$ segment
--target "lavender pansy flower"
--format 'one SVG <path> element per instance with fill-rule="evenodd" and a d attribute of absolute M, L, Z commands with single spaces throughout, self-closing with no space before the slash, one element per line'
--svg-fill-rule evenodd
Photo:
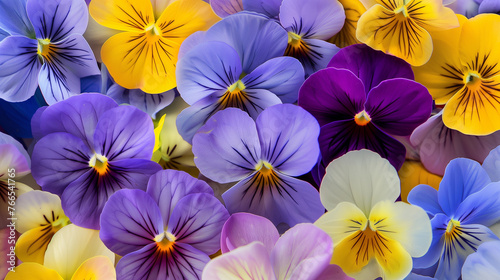
<path fill-rule="evenodd" d="M 25 4 L 25 11 L 20 6 L 22 1 L 3 1 L 0 11 L 0 16 L 2 24 L 1 28 L 14 35 L 8 37 L 0 42 L 0 98 L 13 102 L 23 101 L 34 95 L 37 86 L 39 86 L 47 103 L 52 104 L 80 93 L 80 78 L 99 74 L 99 70 L 90 47 L 82 36 L 87 26 L 88 12 L 85 2 L 78 0 L 63 1 L 59 0 L 28 0 Z"/>
<path fill-rule="evenodd" d="M 309 77 L 299 91 L 299 105 L 307 110 L 316 117 L 321 127 L 321 132 L 319 137 L 322 159 L 325 165 L 333 160 L 352 150 L 368 149 L 376 152 L 388 160 L 398 170 L 404 162 L 406 151 L 405 146 L 390 135 L 406 136 L 411 134 L 415 128 L 429 118 L 432 107 L 432 98 L 426 88 L 413 80 L 413 74 L 410 66 L 402 60 L 375 50 L 363 45 L 354 45 L 342 49 L 332 60 L 329 64 L 329 68 L 321 70 Z"/>
<path fill-rule="evenodd" d="M 152 121 L 147 114 L 131 106 L 119 106 L 109 97 L 99 94 L 82 94 L 50 106 L 39 109 L 32 120 L 33 133 L 38 140 L 34 148 L 32 157 L 33 165 L 33 176 L 42 189 L 61 196 L 63 210 L 73 223 L 83 227 L 99 229 L 99 216 L 110 195 L 123 188 L 144 189 L 150 175 L 161 169 L 159 165 L 151 161 L 155 138 Z"/>
<path fill-rule="evenodd" d="M 261 113 L 255 122 L 247 113 L 235 108 L 229 108 L 214 114 L 193 138 L 193 150 L 196 165 L 204 176 L 219 183 L 237 182 L 234 186 L 221 195 L 230 213 L 248 212 L 266 217 L 276 225 L 284 223 L 291 227 L 298 223 L 313 222 L 324 213 L 317 190 L 307 182 L 294 178 L 309 172 L 318 159 L 319 151 L 317 139 L 319 132 L 317 121 L 306 111 L 299 107 L 291 104 L 280 104 L 268 108 Z"/>
<path fill-rule="evenodd" d="M 220 233 L 223 225 L 229 217 L 227 210 L 213 195 L 213 191 L 205 182 L 196 179 L 184 172 L 173 170 L 162 170 L 151 177 L 148 183 L 146 193 L 142 190 L 120 190 L 111 196 L 102 213 L 100 236 L 106 246 L 115 253 L 123 256 L 116 266 L 118 280 L 187 279 L 199 279 L 203 268 L 210 259 L 209 255 L 216 253 L 219 249 Z"/>
<path fill-rule="evenodd" d="M 424 268 L 420 273 L 439 279 L 459 279 L 463 263 L 467 257 L 477 250 L 478 246 L 485 242 L 499 239 L 489 228 L 500 221 L 500 182 L 492 183 L 488 174 L 478 162 L 463 158 L 458 158 L 451 161 L 448 165 L 438 190 L 426 185 L 416 186 L 409 194 L 407 201 L 424 209 L 430 217 L 433 230 L 433 237 L 430 249 L 425 255 L 414 260 L 414 268 Z"/>
<path fill-rule="evenodd" d="M 290 57 L 282 57 L 286 47 L 286 32 L 276 23 L 254 14 L 238 14 L 226 18 L 209 29 L 203 36 L 203 41 L 190 49 L 178 62 L 176 72 L 179 92 L 182 98 L 191 106 L 183 111 L 178 117 L 177 124 L 180 133 L 186 141 L 191 143 L 193 135 L 205 123 L 207 119 L 218 111 L 230 107 L 239 108 L 249 113 L 254 120 L 263 110 L 269 106 L 282 103 L 292 103 L 297 100 L 298 89 L 304 80 L 304 71 L 299 61 Z"/>
<path fill-rule="evenodd" d="M 479 14 L 488 13 L 493 13 L 500 14 L 500 1 L 496 0 L 443 0 L 443 4 L 452 9 L 455 13 L 464 15 L 469 18 L 471 18 Z"/>
<path fill-rule="evenodd" d="M 203 279 L 308 279 L 312 280 L 331 279 L 345 280 L 350 279 L 337 265 L 329 265 L 333 250 L 333 242 L 327 233 L 312 224 L 299 224 L 290 229 L 280 237 L 278 231 L 270 221 L 262 217 L 247 213 L 236 213 L 229 218 L 222 229 L 221 243 L 222 255 L 209 262 L 203 272 Z"/>

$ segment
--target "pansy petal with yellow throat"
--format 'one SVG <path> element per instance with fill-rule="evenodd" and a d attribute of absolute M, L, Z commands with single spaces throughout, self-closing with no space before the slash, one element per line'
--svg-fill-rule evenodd
<path fill-rule="evenodd" d="M 155 19 L 153 12 L 153 8 L 150 0 L 92 0 L 89 6 L 90 15 L 99 23 L 109 28 L 125 31 L 144 32 L 144 29 L 154 23 Z"/>

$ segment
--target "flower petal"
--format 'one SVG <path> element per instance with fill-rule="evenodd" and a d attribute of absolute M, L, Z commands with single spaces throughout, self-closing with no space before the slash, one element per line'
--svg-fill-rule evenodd
<path fill-rule="evenodd" d="M 3 156 L 0 160 L 0 169 L 3 175 L 0 175 L 0 179 L 7 179 L 8 175 L 6 171 L 11 168 L 15 169 L 16 176 L 22 177 L 30 173 L 31 160 L 26 150 L 21 143 L 16 140 L 11 136 L 0 132 L 0 154 Z"/>
<path fill-rule="evenodd" d="M 55 280 L 64 280 L 55 270 L 47 268 L 41 264 L 29 262 L 27 263 L 23 263 L 16 267 L 14 271 L 8 272 L 4 280 L 27 280 L 25 279 L 34 280 L 44 280 L 48 279 Z"/>
<path fill-rule="evenodd" d="M 100 279 L 116 279 L 116 272 L 113 264 L 110 259 L 104 256 L 97 256 L 88 259 L 80 265 L 76 272 L 75 272 L 70 280 L 88 279 L 86 278 L 99 280 Z"/>
<path fill-rule="evenodd" d="M 471 194 L 463 200 L 463 201 L 456 210 L 455 215 L 460 222 L 466 224 L 480 224 L 489 227 L 500 221 L 500 203 L 498 200 L 500 197 L 500 182 L 495 182 L 487 185 L 479 191 Z"/>
<path fill-rule="evenodd" d="M 406 160 L 402 167 L 398 172 L 399 177 L 401 181 L 401 200 L 404 202 L 408 202 L 407 198 L 409 193 L 417 186 L 421 184 L 424 184 L 429 186 L 436 190 L 437 190 L 443 177 L 432 173 L 425 169 L 423 165 L 419 161 Z M 435 192 L 435 201 L 437 204 L 437 192 Z M 439 207 L 435 209 L 441 209 Z M 442 213 L 442 210 L 438 211 Z"/>
<path fill-rule="evenodd" d="M 346 19 L 342 28 L 337 34 L 327 41 L 334 44 L 340 48 L 344 48 L 350 45 L 361 43 L 356 37 L 357 23 L 360 17 L 366 10 L 363 4 L 359 1 L 339 0 L 343 7 L 345 12 Z"/>
<path fill-rule="evenodd" d="M 270 18 L 278 18 L 279 13 L 279 9 L 282 3 L 282 0 L 242 0 L 243 4 L 244 10 L 251 11 L 266 15 Z"/>
<path fill-rule="evenodd" d="M 275 169 L 282 173 L 292 176 L 299 176 L 310 171 L 317 161 L 319 154 L 319 145 L 317 141 L 319 134 L 319 126 L 313 116 L 303 109 L 295 105 L 289 104 L 283 104 L 270 107 L 262 112 L 257 119 L 256 124 L 263 153 L 262 157 L 268 161 Z"/>
<path fill-rule="evenodd" d="M 214 12 L 219 16 L 223 18 L 241 11 L 243 11 L 243 7 L 242 0 L 211 0 L 210 4 Z"/>
<path fill-rule="evenodd" d="M 205 176 L 220 183 L 227 183 L 237 181 L 246 177 L 255 170 L 255 167 L 260 159 L 261 149 L 257 132 L 254 121 L 244 112 L 239 109 L 233 108 L 228 109 L 218 112 L 211 118 L 206 123 L 193 138 L 193 150 L 196 165 Z"/>
<path fill-rule="evenodd" d="M 114 252 L 122 256 L 138 250 L 149 244 L 155 243 L 154 239 L 163 229 L 160 210 L 154 200 L 142 190 L 120 190 L 110 197 L 102 212 L 101 219 L 101 224 L 100 237 L 104 244 Z"/>
<path fill-rule="evenodd" d="M 11 102 L 16 102 L 25 101 L 35 94 L 35 91 L 38 84 L 38 76 L 42 65 L 37 55 L 37 44 L 35 40 L 20 36 L 9 36 L 0 42 L 0 97 L 5 100 Z"/>
<path fill-rule="evenodd" d="M 476 252 L 469 255 L 465 261 L 461 271 L 463 280 L 482 279 L 488 279 L 489 276 L 495 278 L 500 277 L 500 271 L 498 265 L 500 261 L 498 252 L 500 251 L 500 241 L 494 241 L 481 244 L 478 248 Z"/>
<path fill-rule="evenodd" d="M 334 278 L 332 279 L 341 280 L 354 280 L 354 278 L 352 278 L 346 275 L 340 267 L 336 265 L 332 264 L 328 265 L 316 279 L 317 280 L 328 280 Z"/>
<path fill-rule="evenodd" d="M 21 1 L 3 1 L 0 5 L 0 18 L 2 18 L 2 21 L 0 21 L 0 28 L 6 33 L 12 35 L 22 35 L 28 37 L 32 37 L 34 34 L 34 30 L 32 25 L 28 17 L 26 9 L 27 1 L 23 0 Z"/>
<path fill-rule="evenodd" d="M 325 232 L 316 226 L 311 224 L 299 224 L 288 230 L 280 237 L 271 253 L 271 259 L 277 279 L 315 279 L 324 269 L 330 262 L 333 251 L 333 244 L 329 235 Z"/>
<path fill-rule="evenodd" d="M 267 279 L 271 280 L 276 279 L 267 251 L 263 244 L 259 242 L 254 242 L 245 246 L 244 246 L 222 255 L 210 261 L 203 270 L 202 279 L 215 279 L 236 280 L 245 279 L 243 280 L 258 279 Z"/>
<path fill-rule="evenodd" d="M 443 210 L 442 210 L 438 200 L 438 193 L 436 189 L 430 186 L 426 185 L 419 185 L 412 189 L 408 196 L 408 202 L 412 204 L 420 207 L 426 211 L 429 214 L 433 216 L 439 213 L 443 213 Z"/>
<path fill-rule="evenodd" d="M 225 223 L 221 232 L 221 250 L 223 254 L 256 241 L 262 242 L 270 255 L 274 247 L 280 236 L 277 229 L 272 223 L 272 222 L 265 218 L 260 216 L 248 213 L 233 213 Z"/>
<path fill-rule="evenodd" d="M 312 39 L 302 38 L 295 44 L 288 44 L 285 55 L 295 57 L 303 64 L 306 77 L 326 67 L 328 63 L 332 58 L 339 50 L 339 48 L 333 44 L 319 39 Z"/>
<path fill-rule="evenodd" d="M 362 150 L 360 151 L 352 151 L 330 163 L 326 170 L 326 174 L 321 184 L 320 191 L 321 200 L 326 209 L 330 211 L 336 207 L 340 202 L 350 202 L 359 207 L 362 211 L 368 217 L 371 210 L 378 202 L 386 200 L 395 201 L 398 197 L 400 192 L 399 185 L 399 178 L 395 169 L 388 161 L 382 158 L 377 154 L 368 150 Z M 360 170 L 363 171 L 363 176 L 360 176 Z"/>
<path fill-rule="evenodd" d="M 110 28 L 124 31 L 143 32 L 145 28 L 154 23 L 155 18 L 151 1 L 147 0 L 142 0 L 134 1 L 133 3 L 125 0 L 114 0 L 110 1 L 106 0 L 91 1 L 89 7 L 89 11 L 92 17 L 100 24 Z"/>
<path fill-rule="evenodd" d="M 500 181 L 500 146 L 497 147 L 491 150 L 484 160 L 483 164 L 482 165 L 483 169 L 485 169 L 489 176 L 491 180 L 491 181 L 496 182 Z"/>

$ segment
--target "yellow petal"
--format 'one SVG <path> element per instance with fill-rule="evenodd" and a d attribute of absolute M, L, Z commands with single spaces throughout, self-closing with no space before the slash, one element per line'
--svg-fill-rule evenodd
<path fill-rule="evenodd" d="M 48 245 L 51 240 L 57 229 L 54 229 L 50 224 L 44 226 L 38 227 L 30 230 L 26 232 L 21 235 L 16 243 L 15 249 L 17 257 L 23 262 L 35 262 L 40 264 L 44 264 L 44 256 Z"/>
<path fill-rule="evenodd" d="M 454 11 L 449 8 L 444 7 L 441 0 L 410 0 L 406 5 L 409 17 L 416 21 L 419 25 L 428 31 L 441 30 L 459 27 L 457 16 Z"/>
<path fill-rule="evenodd" d="M 160 137 L 160 133 L 164 125 L 165 117 L 165 115 L 163 115 L 158 121 L 158 122 L 155 126 L 154 130 L 155 138 L 155 145 L 153 151 L 157 151 L 161 146 Z"/>
<path fill-rule="evenodd" d="M 111 280 L 116 279 L 116 273 L 113 264 L 109 258 L 104 256 L 97 256 L 87 260 L 80 266 L 70 280 L 85 280 L 89 279 L 96 280 Z"/>
<path fill-rule="evenodd" d="M 404 17 L 401 12 L 397 14 L 393 11 L 387 9 L 380 5 L 375 5 L 361 16 L 358 22 L 358 28 L 356 32 L 357 39 L 375 49 L 383 51 L 403 59 L 412 65 L 417 66 L 425 64 L 429 59 L 432 53 L 432 39 L 428 32 L 424 29 L 414 20 L 410 17 Z"/>
<path fill-rule="evenodd" d="M 36 263 L 32 263 L 28 262 L 29 263 L 23 263 L 15 268 L 14 269 L 15 272 L 9 272 L 6 276 L 5 280 L 63 280 L 63 278 L 54 270 L 47 268 L 40 264 Z"/>
<path fill-rule="evenodd" d="M 156 24 L 165 38 L 186 38 L 193 33 L 197 31 L 203 31 L 209 28 L 220 19 L 213 11 L 208 3 L 204 2 L 201 0 L 178 0 L 171 3 L 164 11 L 158 20 Z"/>
<path fill-rule="evenodd" d="M 442 176 L 431 173 L 423 166 L 421 162 L 406 160 L 402 167 L 398 172 L 401 182 L 401 200 L 407 203 L 407 197 L 410 191 L 416 186 L 420 184 L 424 184 L 429 185 L 437 190 L 442 179 Z"/>
<path fill-rule="evenodd" d="M 139 88 L 144 91 L 150 93 L 161 93 L 176 87 L 175 78 L 175 66 L 180 42 L 166 39 L 150 32 L 141 34 L 128 32 L 124 32 L 113 36 L 105 42 L 101 50 L 101 56 L 111 75 L 120 86 L 130 89 Z"/>
<path fill-rule="evenodd" d="M 356 37 L 356 30 L 358 21 L 361 16 L 366 10 L 362 3 L 358 0 L 338 0 L 343 5 L 345 12 L 346 17 L 344 25 L 340 31 L 328 41 L 332 43 L 341 48 L 354 44 L 361 43 Z"/>
<path fill-rule="evenodd" d="M 92 0 L 89 6 L 90 15 L 100 24 L 110 28 L 125 31 L 144 32 L 144 30 L 155 22 L 152 6 L 150 0 Z"/>

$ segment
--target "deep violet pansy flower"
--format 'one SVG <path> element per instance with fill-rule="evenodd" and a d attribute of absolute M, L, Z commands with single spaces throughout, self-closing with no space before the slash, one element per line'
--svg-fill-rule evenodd
<path fill-rule="evenodd" d="M 220 247 L 219 241 L 222 227 L 230 215 L 220 201 L 214 197 L 212 189 L 203 181 L 194 178 L 182 171 L 172 170 L 162 170 L 153 175 L 149 180 L 146 191 L 140 190 L 120 190 L 111 196 L 102 213 L 100 237 L 109 249 L 124 257 L 117 263 L 117 280 L 152 280 L 175 279 L 199 279 L 204 266 L 210 259 L 209 255 L 216 253 Z"/>
<path fill-rule="evenodd" d="M 88 44 L 81 34 L 85 32 L 88 20 L 88 10 L 84 1 L 78 0 L 21 0 L 17 1 L 2 1 L 0 8 L 0 27 L 12 35 L 0 41 L 0 98 L 10 102 L 17 102 L 26 100 L 35 94 L 38 85 L 47 103 L 52 104 L 80 93 L 80 78 L 99 74 L 99 70 L 94 56 Z"/>
<path fill-rule="evenodd" d="M 319 71 L 308 78 L 299 91 L 299 105 L 307 110 L 316 117 L 321 127 L 321 132 L 319 137 L 322 159 L 325 165 L 351 150 L 369 149 L 378 153 L 385 158 L 398 170 L 404 162 L 406 150 L 403 144 L 390 135 L 409 136 L 415 128 L 430 117 L 432 106 L 432 99 L 426 88 L 413 80 L 413 74 L 410 66 L 401 59 L 374 50 L 364 45 L 353 45 L 343 49 L 332 59 L 327 68 Z"/>
<path fill-rule="evenodd" d="M 286 32 L 276 22 L 267 20 L 264 16 L 246 13 L 229 16 L 216 24 L 202 35 L 203 39 L 192 48 L 183 45 L 186 52 L 178 62 L 176 71 L 179 92 L 182 98 L 191 106 L 181 112 L 177 120 L 178 131 L 189 144 L 197 130 L 205 123 L 207 119 L 218 111 L 230 107 L 236 107 L 248 112 L 251 117 L 255 119 L 266 108 L 276 104 L 297 102 L 298 90 L 304 79 L 304 69 L 297 59 L 289 57 L 283 57 L 287 42 Z M 187 39 L 192 41 L 199 33 Z"/>
<path fill-rule="evenodd" d="M 247 212 L 266 217 L 277 226 L 283 222 L 291 227 L 298 223 L 313 222 L 324 213 L 317 190 L 307 182 L 294 178 L 309 172 L 316 162 L 319 154 L 318 140 L 319 128 L 316 120 L 306 110 L 291 104 L 279 104 L 268 108 L 261 113 L 255 122 L 247 113 L 235 108 L 229 108 L 214 114 L 193 138 L 193 151 L 196 165 L 204 176 L 218 183 L 238 182 L 221 195 L 230 213 Z"/>
<path fill-rule="evenodd" d="M 63 210 L 73 223 L 83 227 L 99 229 L 99 216 L 109 196 L 120 189 L 128 188 L 145 190 L 148 178 L 162 168 L 158 164 L 151 161 L 155 138 L 152 121 L 147 114 L 134 107 L 125 105 L 120 106 L 109 97 L 99 94 L 82 94 L 47 107 L 42 107 L 36 112 L 32 122 L 33 134 L 38 141 L 34 146 L 32 158 L 33 166 L 32 172 L 33 176 L 42 189 L 61 196 Z"/>

